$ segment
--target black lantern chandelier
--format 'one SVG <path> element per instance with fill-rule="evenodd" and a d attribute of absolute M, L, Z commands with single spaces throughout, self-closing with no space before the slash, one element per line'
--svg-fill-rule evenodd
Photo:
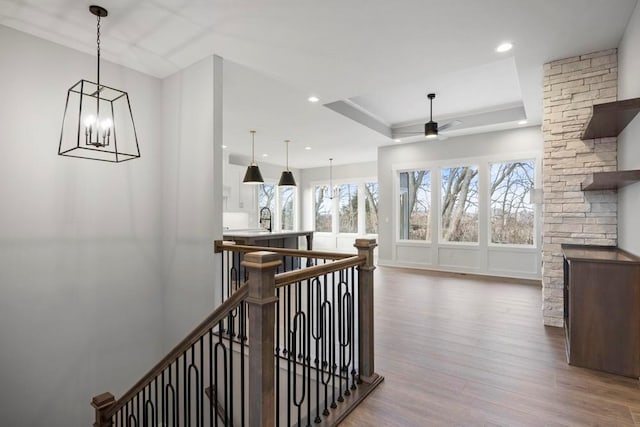
<path fill-rule="evenodd" d="M 281 177 L 279 181 L 278 186 L 283 187 L 295 187 L 296 183 L 293 175 L 289 168 L 288 159 L 289 144 L 290 140 L 285 140 L 286 150 L 286 169 L 282 172 Z"/>
<path fill-rule="evenodd" d="M 100 20 L 108 15 L 108 11 L 100 6 L 93 5 L 89 7 L 91 13 L 97 17 L 97 77 L 95 82 L 82 79 L 68 90 L 58 154 L 65 156 L 82 158 L 113 162 L 121 162 L 141 157 L 129 98 L 127 93 L 101 84 L 100 79 Z"/>
<path fill-rule="evenodd" d="M 243 180 L 243 183 L 248 184 L 260 184 L 264 183 L 264 181 L 258 166 L 255 161 L 255 130 L 251 130 L 250 132 L 252 136 L 252 159 L 250 164 L 248 167 Z"/>

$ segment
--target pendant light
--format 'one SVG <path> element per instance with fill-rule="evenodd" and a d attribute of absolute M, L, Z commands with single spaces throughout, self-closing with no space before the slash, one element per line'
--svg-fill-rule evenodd
<path fill-rule="evenodd" d="M 332 199 L 336 197 L 337 197 L 338 190 L 337 186 L 333 188 L 332 179 L 332 165 L 333 157 L 328 160 L 330 161 L 329 178 L 329 186 L 325 188 L 325 197 Z"/>
<path fill-rule="evenodd" d="M 261 173 L 258 166 L 255 162 L 255 155 L 254 157 L 255 149 L 255 130 L 251 130 L 250 132 L 252 136 L 252 159 L 250 164 L 248 167 L 243 180 L 243 183 L 248 184 L 260 184 L 264 183 Z"/>
<path fill-rule="evenodd" d="M 130 103 L 127 92 L 103 85 L 100 80 L 100 30 L 101 18 L 108 16 L 108 11 L 100 6 L 93 5 L 88 8 L 91 13 L 97 17 L 97 71 L 96 82 L 82 79 L 68 90 L 59 145 L 58 155 L 114 162 L 119 162 L 139 158 L 140 154 L 135 126 Z"/>
<path fill-rule="evenodd" d="M 286 170 L 282 171 L 281 177 L 279 181 L 278 186 L 283 187 L 295 187 L 296 183 L 293 175 L 291 171 L 289 170 L 288 157 L 289 140 L 285 140 L 286 152 Z"/>

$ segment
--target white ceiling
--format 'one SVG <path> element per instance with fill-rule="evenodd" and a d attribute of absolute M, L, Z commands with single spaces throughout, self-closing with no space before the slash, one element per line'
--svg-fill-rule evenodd
<path fill-rule="evenodd" d="M 291 139 L 291 166 L 302 168 L 326 165 L 328 157 L 334 157 L 337 164 L 376 159 L 376 146 L 395 143 L 387 137 L 320 105 L 345 100 L 388 126 L 424 121 L 428 114 L 427 92 L 435 92 L 434 119 L 463 117 L 522 105 L 530 124 L 541 123 L 542 65 L 547 61 L 618 46 L 636 0 L 269 0 L 0 0 L 0 23 L 91 54 L 95 51 L 95 21 L 87 9 L 94 1 L 110 11 L 102 26 L 103 58 L 161 78 L 214 53 L 225 58 L 225 143 L 231 153 L 249 153 L 249 129 L 256 128 L 257 151 L 269 153 L 267 161 L 277 163 L 284 150 L 283 139 Z M 484 114 L 487 123 L 474 122 L 476 131 L 517 126 L 516 121 L 496 123 L 500 114 Z M 494 51 L 499 41 L 510 40 L 516 45 L 512 51 L 501 55 Z M 305 100 L 311 93 L 320 97 L 321 103 L 311 105 Z"/>

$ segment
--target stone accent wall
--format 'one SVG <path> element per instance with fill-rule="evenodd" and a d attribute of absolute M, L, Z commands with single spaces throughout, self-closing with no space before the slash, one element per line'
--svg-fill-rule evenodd
<path fill-rule="evenodd" d="M 544 65 L 543 122 L 544 149 L 543 172 L 544 203 L 543 208 L 543 316 L 545 325 L 563 326 L 563 265 L 560 244 L 617 245 L 617 194 L 612 191 L 582 192 L 580 184 L 592 172 L 617 170 L 617 143 L 615 138 L 581 141 L 580 136 L 591 114 L 592 105 L 617 100 L 617 51 L 613 49 L 550 62 Z"/>

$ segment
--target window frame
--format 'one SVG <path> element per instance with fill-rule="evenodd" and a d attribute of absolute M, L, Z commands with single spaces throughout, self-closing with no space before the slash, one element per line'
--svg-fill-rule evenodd
<path fill-rule="evenodd" d="M 539 232 L 542 215 L 542 209 L 541 204 L 534 204 L 534 245 L 506 244 L 496 244 L 490 242 L 490 196 L 489 192 L 490 180 L 490 164 L 530 160 L 534 160 L 534 189 L 542 189 L 542 184 L 540 176 L 542 165 L 542 155 L 539 151 L 524 150 L 519 152 L 484 156 L 455 158 L 430 161 L 424 161 L 395 163 L 391 165 L 392 181 L 393 206 L 390 211 L 392 230 L 392 244 L 394 248 L 410 246 L 433 247 L 436 251 L 438 247 L 483 248 L 494 250 L 503 250 L 534 251 L 541 247 L 542 237 Z M 479 229 L 478 242 L 452 242 L 433 238 L 433 233 L 441 234 L 441 182 L 441 168 L 457 167 L 462 164 L 476 165 L 479 171 L 478 178 L 478 203 Z M 432 237 L 431 241 L 400 239 L 400 173 L 415 170 L 430 170 L 432 175 L 431 186 L 431 210 L 438 215 L 432 222 L 437 220 L 437 227 L 432 228 Z M 486 190 L 486 205 L 481 195 Z"/>
<path fill-rule="evenodd" d="M 367 177 L 365 178 L 354 178 L 334 180 L 332 183 L 334 188 L 338 188 L 338 195 L 331 200 L 332 226 L 330 231 L 317 231 L 316 222 L 316 212 L 315 208 L 316 198 L 316 187 L 323 187 L 328 188 L 329 184 L 328 180 L 316 181 L 310 182 L 308 187 L 311 192 L 311 210 L 310 219 L 314 233 L 325 236 L 333 236 L 337 237 L 344 236 L 364 236 L 376 238 L 379 234 L 366 233 L 365 210 L 366 197 L 364 193 L 364 188 L 365 184 L 375 183 L 379 185 L 377 177 Z M 358 204 L 357 213 L 358 217 L 357 222 L 357 232 L 339 232 L 339 187 L 346 184 L 357 185 L 357 190 Z M 378 227 L 380 225 L 378 220 Z"/>
<path fill-rule="evenodd" d="M 433 186 L 434 188 L 434 169 L 431 167 L 420 167 L 414 168 L 403 169 L 395 171 L 395 180 L 397 184 L 395 189 L 398 195 L 395 201 L 395 206 L 394 211 L 398 216 L 395 222 L 396 228 L 395 238 L 397 242 L 408 243 L 425 243 L 429 244 L 433 243 L 433 217 L 434 195 Z M 411 239 L 406 239 L 401 237 L 400 216 L 403 214 L 399 212 L 401 204 L 400 177 L 400 173 L 410 173 L 421 170 L 429 172 L 429 190 L 430 202 L 429 213 L 431 217 L 428 225 L 429 230 L 428 234 L 430 238 L 425 240 Z"/>
<path fill-rule="evenodd" d="M 536 249 L 538 246 L 538 239 L 539 217 L 538 210 L 535 203 L 529 203 L 532 207 L 534 216 L 533 219 L 533 244 L 499 243 L 492 242 L 491 235 L 491 196 L 490 192 L 491 178 L 491 164 L 508 163 L 529 161 L 533 161 L 533 185 L 532 190 L 536 188 L 536 183 L 538 178 L 539 164 L 537 156 L 527 156 L 504 160 L 488 161 L 488 187 L 489 191 L 488 195 L 487 214 L 487 229 L 488 233 L 487 240 L 487 246 L 493 248 L 491 249 L 497 248 Z M 528 197 L 531 198 L 531 192 Z"/>
<path fill-rule="evenodd" d="M 299 229 L 298 200 L 299 193 L 297 187 L 290 187 L 294 190 L 293 197 L 293 230 L 283 230 L 281 222 L 281 200 L 280 191 L 281 187 L 279 187 L 275 181 L 265 180 L 265 182 L 255 186 L 256 213 L 257 227 L 260 227 L 260 209 L 262 208 L 260 205 L 260 196 L 259 194 L 261 185 L 274 185 L 275 193 L 274 201 L 275 211 L 272 210 L 271 215 L 271 226 L 272 232 L 289 231 L 295 231 Z"/>
<path fill-rule="evenodd" d="M 438 188 L 436 197 L 437 203 L 437 239 L 431 239 L 437 241 L 439 245 L 447 245 L 479 247 L 481 239 L 481 213 L 481 202 L 480 198 L 481 190 L 481 172 L 482 168 L 480 164 L 482 162 L 462 162 L 453 162 L 443 163 L 437 168 L 438 172 Z M 441 192 L 442 188 L 442 171 L 445 169 L 461 168 L 463 167 L 475 167 L 477 170 L 478 188 L 477 213 L 478 217 L 477 224 L 478 239 L 474 242 L 468 241 L 452 241 L 444 239 L 443 235 L 442 212 L 442 196 Z"/>

